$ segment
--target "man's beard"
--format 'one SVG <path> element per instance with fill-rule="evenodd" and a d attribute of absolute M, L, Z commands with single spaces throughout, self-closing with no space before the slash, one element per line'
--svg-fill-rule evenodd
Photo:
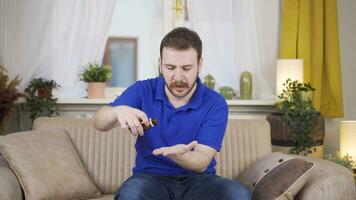
<path fill-rule="evenodd" d="M 189 84 L 185 82 L 181 81 L 176 81 L 172 83 L 168 86 L 166 82 L 165 84 L 166 86 L 169 91 L 174 97 L 179 98 L 183 98 L 185 97 L 190 93 L 197 83 L 198 75 L 195 80 L 193 85 L 189 88 Z M 174 89 L 175 87 L 188 88 L 188 91 L 185 93 L 181 95 L 178 95 L 174 93 Z"/>

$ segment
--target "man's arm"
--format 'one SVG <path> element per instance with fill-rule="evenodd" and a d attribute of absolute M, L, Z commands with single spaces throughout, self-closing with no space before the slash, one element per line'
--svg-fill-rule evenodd
<path fill-rule="evenodd" d="M 166 156 L 174 160 L 177 164 L 186 169 L 194 172 L 201 173 L 205 171 L 208 166 L 215 155 L 216 154 L 216 150 L 206 145 L 199 144 L 195 141 L 194 141 L 186 145 L 184 144 L 180 144 L 169 147 L 164 147 L 154 150 L 153 153 L 155 155 L 161 155 Z"/>
<path fill-rule="evenodd" d="M 115 107 L 106 106 L 102 106 L 95 114 L 93 124 L 94 124 L 94 128 L 101 131 L 107 131 L 115 127 L 118 121 L 114 109 L 115 111 Z"/>
<path fill-rule="evenodd" d="M 134 135 L 143 135 L 143 131 L 142 124 L 143 123 L 147 125 L 149 124 L 148 119 L 145 113 L 138 109 L 127 106 L 121 105 L 123 106 L 117 106 L 113 107 L 109 106 L 104 106 L 98 110 L 94 117 L 93 125 L 95 129 L 102 131 L 107 131 L 115 127 L 120 125 L 123 129 L 130 129 L 130 132 Z"/>

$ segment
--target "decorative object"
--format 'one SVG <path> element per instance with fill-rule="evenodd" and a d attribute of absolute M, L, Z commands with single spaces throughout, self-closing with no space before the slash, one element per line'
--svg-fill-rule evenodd
<path fill-rule="evenodd" d="M 222 96 L 227 100 L 229 100 L 233 99 L 234 96 L 236 96 L 236 94 L 233 88 L 228 86 L 224 86 L 220 88 L 219 87 L 219 91 Z"/>
<path fill-rule="evenodd" d="M 277 80 L 276 85 L 276 95 L 278 96 L 282 94 L 284 86 L 283 85 L 286 81 L 288 78 L 292 80 L 296 80 L 300 82 L 301 83 L 303 83 L 303 59 L 280 59 L 277 61 L 276 80 Z"/>
<path fill-rule="evenodd" d="M 70 137 L 64 129 L 55 129 L 21 132 L 10 134 L 6 136 L 0 136 L 0 151 L 4 156 L 11 166 L 17 177 L 24 191 L 26 199 L 89 199 L 100 196 L 100 192 L 92 181 L 87 172 Z"/>
<path fill-rule="evenodd" d="M 105 96 L 105 92 L 106 82 L 112 79 L 112 71 L 111 66 L 97 63 L 89 63 L 85 68 L 83 72 L 80 76 L 80 79 L 88 83 L 88 98 L 104 98 Z"/>
<path fill-rule="evenodd" d="M 137 80 L 137 42 L 137 38 L 133 37 L 109 37 L 107 41 L 104 57 L 103 64 L 112 66 L 112 78 L 108 84 L 112 87 L 128 87 L 132 84 Z"/>
<path fill-rule="evenodd" d="M 293 199 L 302 188 L 306 182 L 309 176 L 311 170 L 313 166 L 313 163 L 284 154 L 276 152 L 264 157 L 245 170 L 239 177 L 239 181 L 240 181 L 249 188 L 252 193 L 252 199 L 257 200 L 288 199 Z"/>
<path fill-rule="evenodd" d="M 347 154 L 343 156 L 340 155 L 340 152 L 336 152 L 336 154 L 329 154 L 325 156 L 324 155 L 324 159 L 334 162 L 346 168 L 347 168 L 351 171 L 353 171 L 354 167 L 356 163 L 355 162 L 350 155 Z"/>
<path fill-rule="evenodd" d="M 47 80 L 43 78 L 37 78 L 32 80 L 25 90 L 26 96 L 26 106 L 31 114 L 30 115 L 31 120 L 32 124 L 35 119 L 39 117 L 46 117 L 57 116 L 59 115 L 57 101 L 58 99 L 53 97 L 52 91 L 60 87 L 54 80 Z"/>
<path fill-rule="evenodd" d="M 2 66 L 0 64 L 0 135 L 2 135 L 6 119 L 8 118 L 12 110 L 14 105 L 14 101 L 16 101 L 19 97 L 24 96 L 22 93 L 18 92 L 17 86 L 20 84 L 21 80 L 18 75 L 13 79 L 10 80 L 8 74 L 7 70 Z"/>
<path fill-rule="evenodd" d="M 252 76 L 250 72 L 246 71 L 242 73 L 240 77 L 240 99 L 248 99 L 246 100 L 252 99 L 252 90 L 253 86 L 252 81 Z"/>
<path fill-rule="evenodd" d="M 351 160 L 352 159 L 356 161 L 356 123 L 355 119 L 354 121 L 348 120 L 350 121 L 341 121 L 340 126 L 340 156 L 344 158 L 345 156 L 349 156 Z M 354 161 L 353 164 L 352 168 L 355 169 L 356 169 L 356 164 Z"/>
<path fill-rule="evenodd" d="M 204 78 L 204 84 L 209 88 L 214 90 L 215 86 L 215 81 L 214 77 L 210 74 L 207 74 Z"/>
<path fill-rule="evenodd" d="M 275 104 L 278 114 L 268 114 L 267 119 L 271 125 L 272 142 L 275 145 L 282 145 L 277 143 L 287 139 L 291 141 L 292 145 L 289 151 L 290 153 L 307 155 L 311 154 L 317 150 L 314 146 L 322 145 L 325 134 L 324 127 L 324 120 L 320 114 L 313 106 L 310 94 L 314 89 L 309 83 L 305 84 L 298 81 L 291 81 L 289 78 L 284 85 L 287 86 L 279 97 L 281 101 Z M 322 153 L 319 153 L 314 156 L 318 157 L 322 157 Z"/>
<path fill-rule="evenodd" d="M 175 11 L 175 15 L 176 19 L 178 19 L 182 18 L 184 9 L 183 0 L 175 0 L 175 5 L 174 9 Z"/>

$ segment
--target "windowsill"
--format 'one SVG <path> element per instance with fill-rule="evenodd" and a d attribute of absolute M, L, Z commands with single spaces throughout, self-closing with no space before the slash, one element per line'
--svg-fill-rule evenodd
<path fill-rule="evenodd" d="M 62 98 L 57 101 L 59 112 L 61 117 L 92 117 L 99 108 L 106 105 L 114 100 L 114 98 L 100 99 L 76 98 Z M 255 99 L 257 100 L 226 100 L 229 108 L 229 118 L 265 118 L 265 116 L 276 111 L 275 108 L 275 100 Z M 24 113 L 28 112 L 28 111 L 24 104 L 26 100 L 22 98 L 15 102 L 19 104 L 20 108 Z"/>

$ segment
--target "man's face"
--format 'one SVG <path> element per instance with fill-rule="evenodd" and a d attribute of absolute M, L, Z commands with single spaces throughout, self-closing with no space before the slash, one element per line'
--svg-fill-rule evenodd
<path fill-rule="evenodd" d="M 174 97 L 179 98 L 183 98 L 188 95 L 190 91 L 194 88 L 201 66 L 201 59 L 198 63 L 197 52 L 192 48 L 185 50 L 178 50 L 171 48 L 164 47 L 162 51 L 161 65 L 160 68 L 162 74 L 165 80 L 166 86 L 168 90 Z"/>

